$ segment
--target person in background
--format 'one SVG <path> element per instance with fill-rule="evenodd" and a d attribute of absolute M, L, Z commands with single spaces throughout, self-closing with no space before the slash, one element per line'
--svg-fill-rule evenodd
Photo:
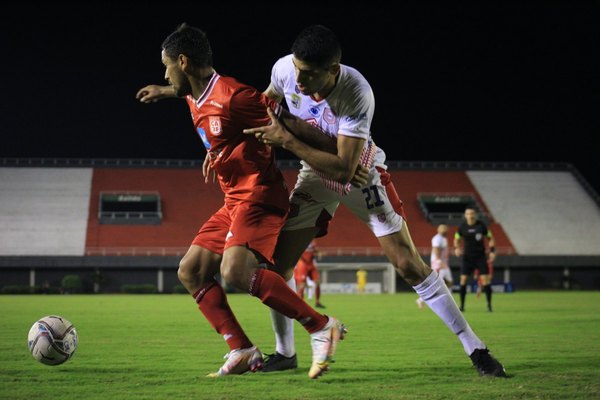
<path fill-rule="evenodd" d="M 454 238 L 454 249 L 456 257 L 461 257 L 462 261 L 460 280 L 460 310 L 465 312 L 466 285 L 471 274 L 478 268 L 483 290 L 486 295 L 488 312 L 492 312 L 492 295 L 488 265 L 488 262 L 492 263 L 495 259 L 495 243 L 493 235 L 484 222 L 478 219 L 478 214 L 474 206 L 469 206 L 465 209 L 464 220 L 459 226 Z M 490 250 L 486 256 L 486 251 L 485 239 Z"/>

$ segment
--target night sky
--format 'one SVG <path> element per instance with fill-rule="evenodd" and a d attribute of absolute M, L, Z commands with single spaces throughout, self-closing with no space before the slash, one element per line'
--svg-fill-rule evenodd
<path fill-rule="evenodd" d="M 596 166 L 600 147 L 591 145 L 592 137 L 599 137 L 600 75 L 600 2 L 529 2 L 437 4 L 422 2 L 398 4 L 398 11 L 383 8 L 363 9 L 336 2 L 337 8 L 316 2 L 295 3 L 295 8 L 282 7 L 280 2 L 257 3 L 245 8 L 197 2 L 163 2 L 161 6 L 149 4 L 89 5 L 87 1 L 68 5 L 16 6 L 4 14 L 0 30 L 3 39 L 0 113 L 2 120 L 0 157 L 149 158 L 203 159 L 205 151 L 192 126 L 185 102 L 176 99 L 150 105 L 136 102 L 135 91 L 149 83 L 163 84 L 164 69 L 160 61 L 160 42 L 183 21 L 206 30 L 212 45 L 216 70 L 262 90 L 268 86 L 272 64 L 288 52 L 295 36 L 306 25 L 321 23 L 335 30 L 343 46 L 343 62 L 360 70 L 373 87 L 377 104 L 371 132 L 376 143 L 386 151 L 389 160 L 472 161 L 530 161 L 571 162 L 600 191 L 600 172 Z M 281 151 L 278 158 L 290 158 Z"/>

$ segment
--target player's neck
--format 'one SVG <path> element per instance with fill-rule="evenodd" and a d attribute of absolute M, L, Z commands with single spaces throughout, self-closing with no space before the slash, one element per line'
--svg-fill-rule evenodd
<path fill-rule="evenodd" d="M 190 82 L 192 90 L 192 95 L 194 99 L 198 99 L 205 91 L 207 87 L 215 72 L 212 67 L 206 67 L 199 70 L 197 75 L 190 78 Z"/>
<path fill-rule="evenodd" d="M 339 75 L 338 73 L 337 75 L 333 76 L 328 82 L 320 91 L 313 94 L 312 96 L 316 101 L 320 101 L 325 98 L 332 92 L 336 85 Z"/>

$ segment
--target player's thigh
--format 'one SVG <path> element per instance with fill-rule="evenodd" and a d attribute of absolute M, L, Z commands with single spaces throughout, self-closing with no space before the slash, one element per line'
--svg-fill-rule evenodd
<path fill-rule="evenodd" d="M 290 195 L 290 211 L 282 231 L 292 231 L 311 228 L 317 228 L 323 232 L 317 232 L 317 236 L 323 236 L 326 232 L 327 226 L 339 204 L 339 199 L 340 195 L 326 188 L 323 184 L 322 179 L 309 169 L 303 168 L 300 172 L 295 186 Z"/>
<path fill-rule="evenodd" d="M 308 275 L 313 282 L 318 283 L 320 282 L 320 275 L 318 270 L 316 266 L 313 264 L 309 269 Z"/>
<path fill-rule="evenodd" d="M 354 188 L 345 196 L 340 196 L 340 202 L 346 206 L 350 211 L 366 224 L 373 233 L 378 238 L 396 233 L 401 231 L 403 224 L 403 219 L 394 209 L 394 207 L 389 198 L 385 188 L 382 184 L 380 174 L 376 168 L 372 168 L 369 175 L 368 183 L 360 188 Z"/>
<path fill-rule="evenodd" d="M 303 168 L 300 172 L 298 179 L 290 197 L 290 211 L 279 235 L 275 252 L 275 270 L 282 275 L 289 274 L 304 251 L 313 238 L 323 236 L 327 233 L 328 226 L 339 204 L 338 194 L 324 187 L 320 178 L 309 169 Z"/>
<path fill-rule="evenodd" d="M 316 228 L 311 227 L 300 229 L 287 231 L 283 230 L 279 233 L 274 255 L 274 265 L 268 267 L 273 270 L 288 280 L 290 279 L 295 266 L 304 251 L 308 245 L 315 236 L 316 232 Z"/>

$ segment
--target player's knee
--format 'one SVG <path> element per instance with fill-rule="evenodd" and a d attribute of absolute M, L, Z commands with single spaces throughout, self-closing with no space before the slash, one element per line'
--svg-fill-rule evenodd
<path fill-rule="evenodd" d="M 220 269 L 221 276 L 226 283 L 231 285 L 234 284 L 236 277 L 235 269 L 233 265 L 229 263 L 222 263 Z"/>
<path fill-rule="evenodd" d="M 184 258 L 180 261 L 177 273 L 177 274 L 179 281 L 183 283 L 189 282 L 192 280 L 193 272 L 193 263 L 191 263 L 189 259 Z"/>
<path fill-rule="evenodd" d="M 239 268 L 238 264 L 231 262 L 226 262 L 226 261 L 221 264 L 220 271 L 221 276 L 226 284 L 233 286 L 240 289 L 246 289 L 246 287 L 249 283 L 249 278 L 247 283 L 245 281 L 245 276 L 243 272 L 247 269 L 245 268 Z"/>

